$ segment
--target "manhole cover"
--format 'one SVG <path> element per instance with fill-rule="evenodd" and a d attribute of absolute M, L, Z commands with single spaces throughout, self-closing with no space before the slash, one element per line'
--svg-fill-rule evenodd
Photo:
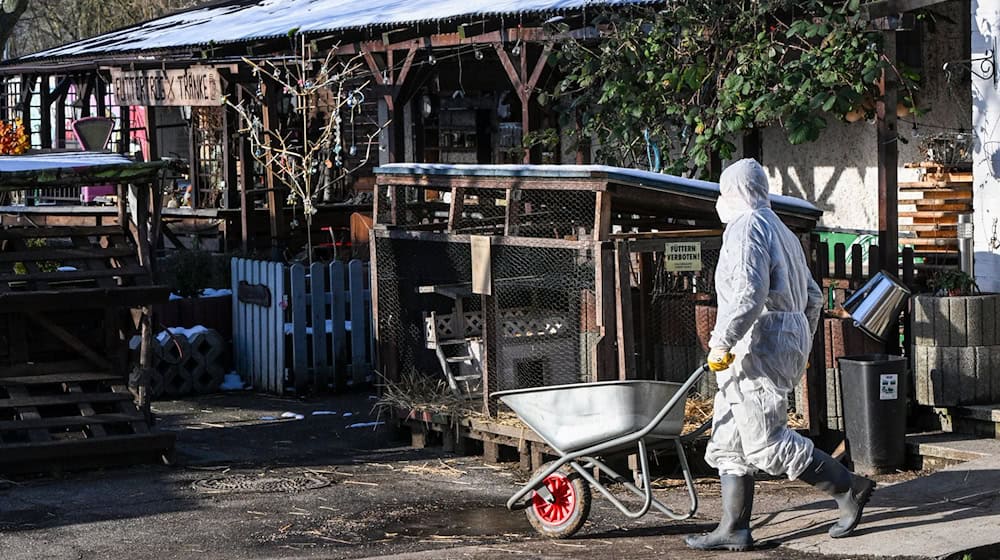
<path fill-rule="evenodd" d="M 308 475 L 293 477 L 288 477 L 269 475 L 237 474 L 201 480 L 194 482 L 194 488 L 199 491 L 207 493 L 271 493 L 294 492 L 319 489 L 330 485 L 331 481 L 324 477 L 316 475 Z"/>

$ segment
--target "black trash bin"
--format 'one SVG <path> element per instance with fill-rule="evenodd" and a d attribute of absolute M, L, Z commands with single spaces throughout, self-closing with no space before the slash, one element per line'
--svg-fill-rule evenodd
<path fill-rule="evenodd" d="M 870 474 L 889 472 L 904 465 L 907 391 L 907 360 L 900 356 L 881 354 L 864 355 L 841 357 L 839 363 L 842 391 L 844 422 L 849 451 L 856 472 Z"/>

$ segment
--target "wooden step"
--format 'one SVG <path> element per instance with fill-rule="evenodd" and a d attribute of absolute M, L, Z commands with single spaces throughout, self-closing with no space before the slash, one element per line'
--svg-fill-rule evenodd
<path fill-rule="evenodd" d="M 973 405 L 933 408 L 940 420 L 943 431 L 958 434 L 1000 439 L 1000 403 L 990 405 Z"/>
<path fill-rule="evenodd" d="M 897 227 L 902 231 L 924 232 L 933 231 L 940 231 L 947 232 L 951 235 L 957 235 L 957 224 L 901 224 Z"/>
<path fill-rule="evenodd" d="M 960 463 L 993 456 L 1000 456 L 1000 440 L 989 438 L 978 437 L 973 435 L 938 431 L 925 433 L 907 435 L 906 440 L 908 452 L 920 461 L 915 467 L 925 469 L 935 469 Z"/>
<path fill-rule="evenodd" d="M 108 373 L 95 373 L 85 372 L 83 373 L 59 373 L 39 375 L 10 377 L 0 377 L 0 387 L 8 385 L 34 385 L 56 383 L 75 383 L 86 382 L 117 381 L 122 383 L 126 382 L 122 377 Z"/>
<path fill-rule="evenodd" d="M 932 237 L 930 238 L 900 238 L 899 243 L 903 245 L 924 246 L 958 246 L 958 238 Z"/>
<path fill-rule="evenodd" d="M 967 204 L 961 204 L 949 203 L 946 201 L 921 201 L 920 203 L 914 204 L 900 204 L 898 207 L 901 217 L 905 212 L 938 212 L 961 213 L 971 212 L 971 205 Z M 937 202 L 941 202 L 939 205 Z"/>
<path fill-rule="evenodd" d="M 116 435 L 90 439 L 62 440 L 39 443 L 16 444 L 0 447 L 0 473 L 38 472 L 56 469 L 61 470 L 71 470 L 111 464 L 134 464 L 138 462 L 154 462 L 171 455 L 175 440 L 175 434 L 166 432 L 157 433 Z"/>
<path fill-rule="evenodd" d="M 967 201 L 973 199 L 973 194 L 971 189 L 964 189 L 942 188 L 941 189 L 925 190 L 904 190 L 899 192 L 898 196 L 898 200 L 902 201 L 921 200 L 933 200 L 942 199 L 947 200 L 951 199 L 961 201 Z"/>
<path fill-rule="evenodd" d="M 925 190 L 940 189 L 963 190 L 967 190 L 971 192 L 972 187 L 971 183 L 927 180 L 922 181 L 906 182 L 899 182 L 898 187 L 902 190 Z"/>
<path fill-rule="evenodd" d="M 132 401 L 131 395 L 120 393 L 66 393 L 40 396 L 27 396 L 14 398 L 0 399 L 0 409 L 11 408 L 34 407 L 86 403 L 100 403 L 126 401 Z"/>
<path fill-rule="evenodd" d="M 110 414 L 97 414 L 90 416 L 67 416 L 21 420 L 0 421 L 0 432 L 6 431 L 88 426 L 94 424 L 121 424 L 139 421 L 144 423 L 145 419 L 141 414 L 108 413 Z M 0 449 L 4 448 L 4 444 L 0 443 Z"/>
<path fill-rule="evenodd" d="M 43 227 L 39 228 L 25 227 L 16 227 L 0 230 L 0 239 L 9 239 L 64 238 L 86 236 L 84 237 L 124 236 L 124 231 L 121 227 L 113 226 L 99 226 L 97 227 Z"/>

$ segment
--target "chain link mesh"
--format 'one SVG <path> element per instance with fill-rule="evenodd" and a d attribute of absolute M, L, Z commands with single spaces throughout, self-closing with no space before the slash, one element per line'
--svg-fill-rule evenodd
<path fill-rule="evenodd" d="M 647 242 L 638 250 L 633 250 L 630 259 L 633 282 L 636 286 L 632 299 L 635 323 L 635 354 L 636 373 L 639 378 L 681 382 L 695 369 L 703 364 L 708 348 L 708 341 L 716 318 L 714 275 L 720 252 L 721 238 L 674 238 L 654 246 Z M 666 243 L 697 243 L 700 247 L 701 271 L 670 272 L 667 268 Z M 715 388 L 714 377 L 705 375 L 697 391 L 704 395 L 711 395 Z"/>
<path fill-rule="evenodd" d="M 596 320 L 595 263 L 592 254 L 577 249 L 518 246 L 496 246 L 492 251 L 497 348 L 494 390 L 503 390 L 584 382 L 596 379 L 592 357 L 600 335 Z"/>

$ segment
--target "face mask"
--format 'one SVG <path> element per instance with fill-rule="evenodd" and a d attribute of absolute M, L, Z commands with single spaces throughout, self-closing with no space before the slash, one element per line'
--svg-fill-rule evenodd
<path fill-rule="evenodd" d="M 739 203 L 730 197 L 721 196 L 717 199 L 716 210 L 721 222 L 725 224 L 733 221 L 738 218 L 741 214 L 747 211 L 745 205 Z"/>

